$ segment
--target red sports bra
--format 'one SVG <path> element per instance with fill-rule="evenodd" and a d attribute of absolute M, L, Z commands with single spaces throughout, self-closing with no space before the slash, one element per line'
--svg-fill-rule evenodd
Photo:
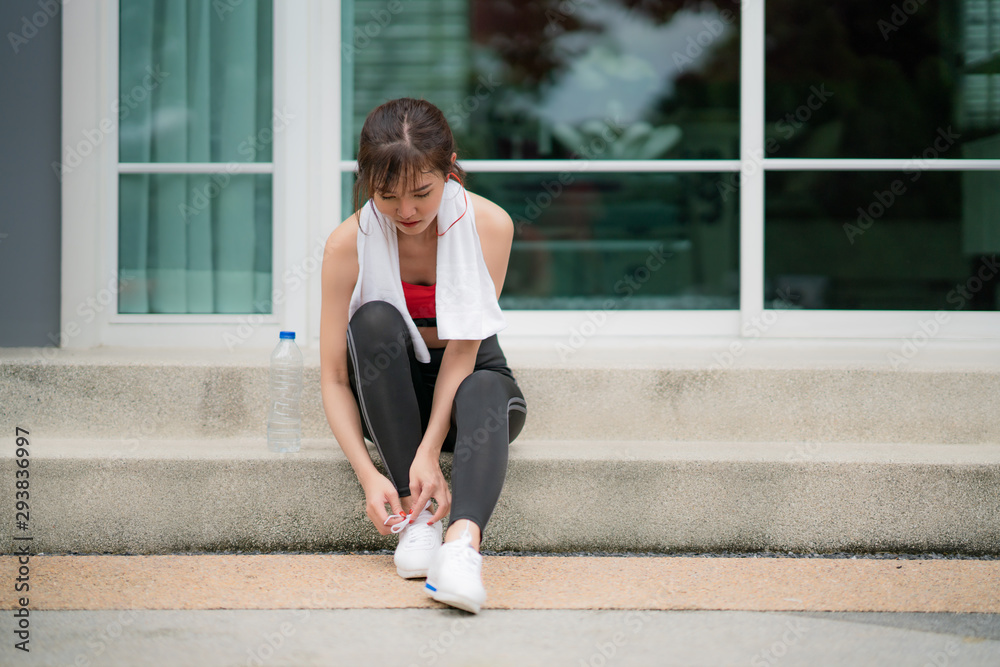
<path fill-rule="evenodd" d="M 416 285 L 401 281 L 407 310 L 417 326 L 436 326 L 435 285 L 426 286 L 422 285 Z"/>

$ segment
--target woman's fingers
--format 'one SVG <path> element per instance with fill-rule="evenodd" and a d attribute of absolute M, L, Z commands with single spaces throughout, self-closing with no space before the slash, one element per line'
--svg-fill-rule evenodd
<path fill-rule="evenodd" d="M 426 504 L 433 496 L 433 486 L 429 485 L 420 485 L 419 490 L 419 494 L 415 503 L 411 507 L 411 513 L 414 518 L 421 512 Z M 411 490 L 413 490 L 413 486 L 411 483 Z"/>
<path fill-rule="evenodd" d="M 429 523 L 432 524 L 444 518 L 450 510 L 451 501 L 450 497 L 450 493 L 446 487 L 445 487 L 442 494 L 445 498 L 435 498 L 438 504 L 437 509 Z"/>
<path fill-rule="evenodd" d="M 406 516 L 401 503 L 398 496 L 394 494 L 392 498 L 388 500 L 393 515 L 402 517 Z"/>
<path fill-rule="evenodd" d="M 449 512 L 451 503 L 450 492 L 444 479 L 442 475 L 434 483 L 425 484 L 415 479 L 411 480 L 410 490 L 418 493 L 417 500 L 411 507 L 411 511 L 415 517 L 422 511 L 427 502 L 433 498 L 437 503 L 437 508 L 430 523 L 434 523 L 442 519 Z"/>
<path fill-rule="evenodd" d="M 380 534 L 389 535 L 392 527 L 406 519 L 397 493 L 387 478 L 381 488 L 373 489 L 368 497 L 366 510 L 368 515 Z M 390 507 L 392 512 L 391 516 L 385 509 L 387 503 Z"/>
<path fill-rule="evenodd" d="M 386 500 L 390 507 L 392 513 L 389 517 L 388 522 L 388 527 L 391 528 L 401 522 L 408 521 L 405 513 L 403 509 L 397 493 L 393 491 Z"/>

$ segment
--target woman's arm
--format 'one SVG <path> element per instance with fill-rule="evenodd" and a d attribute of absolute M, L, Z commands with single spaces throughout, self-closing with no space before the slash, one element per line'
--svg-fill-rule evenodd
<path fill-rule="evenodd" d="M 448 340 L 435 386 L 429 423 L 410 470 L 410 491 L 418 498 L 412 510 L 419 512 L 431 497 L 438 501 L 438 508 L 432 520 L 434 522 L 444 517 L 450 509 L 450 494 L 440 470 L 439 458 L 442 446 L 449 429 L 454 398 L 460 384 L 473 372 L 480 344 L 479 340 Z M 511 218 L 502 208 L 482 197 L 469 193 L 475 210 L 476 224 L 485 261 L 499 298 L 505 278 L 514 230 Z"/>
<path fill-rule="evenodd" d="M 320 381 L 324 410 L 333 434 L 349 461 L 365 491 L 368 516 L 381 534 L 388 534 L 391 527 L 384 524 L 388 516 L 383 506 L 388 502 L 393 512 L 398 515 L 403 511 L 393 484 L 378 471 L 371 459 L 364 441 L 359 412 L 349 384 L 347 361 L 347 335 L 349 303 L 358 275 L 356 236 L 358 232 L 356 217 L 352 216 L 343 222 L 329 237 L 326 244 L 322 269 L 322 291 L 320 337 Z"/>

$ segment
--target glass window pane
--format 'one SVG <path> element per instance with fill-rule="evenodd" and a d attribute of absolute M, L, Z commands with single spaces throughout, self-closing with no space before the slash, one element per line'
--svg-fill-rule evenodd
<path fill-rule="evenodd" d="M 344 158 L 353 159 L 363 120 L 374 107 L 389 99 L 408 96 L 427 99 L 444 110 L 458 141 L 461 159 L 508 159 L 585 158 L 589 159 L 738 158 L 739 54 L 739 11 L 734 3 L 634 2 L 623 0 L 596 0 L 559 2 L 462 0 L 386 2 L 382 0 L 344 0 L 343 11 Z M 605 150 L 590 150 L 591 142 L 609 131 L 621 138 Z"/>
<path fill-rule="evenodd" d="M 611 307 L 617 309 L 738 309 L 738 197 L 723 199 L 716 184 L 723 174 L 589 174 L 566 173 L 471 174 L 468 188 L 500 204 L 515 220 L 515 236 L 501 303 L 507 309 L 582 309 Z"/>
<path fill-rule="evenodd" d="M 131 0 L 120 3 L 119 156 L 120 162 L 271 162 L 272 68 L 272 0 L 242 0 L 238 3 L 212 3 L 199 0 Z"/>
<path fill-rule="evenodd" d="M 1000 310 L 1000 296 L 997 257 L 1000 249 L 1000 171 L 928 172 L 915 169 L 903 172 L 770 172 L 766 174 L 765 272 L 767 304 L 822 309 L 897 310 Z"/>
<path fill-rule="evenodd" d="M 495 201 L 511 215 L 516 230 L 500 305 L 509 309 L 606 309 L 611 298 L 614 309 L 737 309 L 739 305 L 739 225 L 738 198 L 717 185 L 727 174 L 588 174 L 565 172 L 561 173 L 470 173 L 467 184 L 470 190 Z M 353 174 L 344 173 L 343 192 L 350 192 L 354 182 Z M 343 217 L 350 215 L 354 206 L 345 199 Z"/>
<path fill-rule="evenodd" d="M 120 313 L 270 313 L 272 212 L 271 175 L 240 174 L 240 163 L 272 161 L 272 0 L 243 0 L 239 3 L 206 3 L 195 0 L 132 0 L 120 3 L 120 162 L 232 163 L 223 174 L 123 174 L 119 180 L 119 277 L 122 283 L 118 304 Z"/>
<path fill-rule="evenodd" d="M 272 198 L 270 175 L 237 175 L 122 174 L 119 183 L 119 313 L 271 313 Z"/>
<path fill-rule="evenodd" d="M 802 2 L 795 0 L 768 0 L 766 7 L 766 114 L 767 152 L 769 157 L 834 158 L 1000 158 L 1000 142 L 994 141 L 1000 131 L 1000 0 L 966 0 L 951 2 L 845 0 L 823 3 Z"/>

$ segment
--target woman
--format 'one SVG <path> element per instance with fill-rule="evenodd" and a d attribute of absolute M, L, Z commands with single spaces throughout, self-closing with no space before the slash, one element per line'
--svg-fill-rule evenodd
<path fill-rule="evenodd" d="M 354 213 L 329 236 L 324 259 L 320 349 L 322 397 L 329 424 L 365 491 L 367 514 L 381 534 L 399 533 L 394 560 L 398 573 L 405 578 L 427 577 L 425 589 L 433 598 L 476 614 L 486 597 L 481 578 L 480 539 L 499 496 L 506 472 L 508 445 L 522 429 L 527 407 L 495 336 L 506 325 L 497 303 L 504 281 L 513 235 L 512 219 L 496 204 L 465 190 L 451 131 L 441 111 L 426 101 L 404 98 L 382 104 L 367 117 L 360 137 Z M 440 451 L 454 451 L 451 494 L 440 469 Z M 370 458 L 363 437 L 374 442 L 389 476 L 381 475 Z M 443 547 L 441 520 L 450 513 Z M 361 207 L 361 193 L 371 198 Z"/>

